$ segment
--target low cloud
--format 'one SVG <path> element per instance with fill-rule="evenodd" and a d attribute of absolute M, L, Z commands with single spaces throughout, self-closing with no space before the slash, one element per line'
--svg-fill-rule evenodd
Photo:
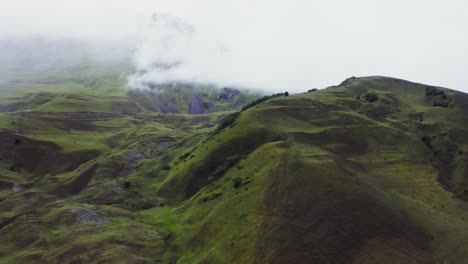
<path fill-rule="evenodd" d="M 459 0 L 438 1 L 434 0 L 395 1 L 377 0 L 342 1 L 338 0 L 299 0 L 295 1 L 249 0 L 232 1 L 224 0 L 135 0 L 131 3 L 126 0 L 74 1 L 52 0 L 16 0 L 0 2 L 0 39 L 39 35 L 44 38 L 73 39 L 91 46 L 100 46 L 96 56 L 112 56 L 113 51 L 120 50 L 115 56 L 129 57 L 136 71 L 128 79 L 130 87 L 141 87 L 150 82 L 206 82 L 220 85 L 258 88 L 276 92 L 286 91 L 299 92 L 314 88 L 320 88 L 335 84 L 350 76 L 385 75 L 468 91 L 467 69 L 468 65 L 468 38 L 465 33 L 468 22 L 468 2 Z"/>
<path fill-rule="evenodd" d="M 216 40 L 213 35 L 206 34 L 194 25 L 174 15 L 165 13 L 156 13 L 151 16 L 148 22 L 142 29 L 143 33 L 132 57 L 132 61 L 137 72 L 128 77 L 128 83 L 131 88 L 146 88 L 150 85 L 172 83 L 187 83 L 221 85 L 242 85 L 228 79 L 230 62 L 230 56 L 228 47 L 221 42 Z"/>

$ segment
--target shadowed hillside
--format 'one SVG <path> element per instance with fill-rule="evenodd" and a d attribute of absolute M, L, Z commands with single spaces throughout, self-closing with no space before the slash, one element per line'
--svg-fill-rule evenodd
<path fill-rule="evenodd" d="M 91 84 L 92 90 L 82 86 L 72 92 L 61 86 L 37 86 L 35 92 L 30 92 L 31 86 L 13 89 L 6 85 L 0 106 L 0 263 L 373 263 L 463 263 L 468 256 L 468 251 L 464 246 L 468 241 L 468 170 L 467 165 L 468 95 L 448 89 L 423 85 L 386 77 L 349 78 L 338 86 L 287 96 L 280 94 L 254 102 L 234 114 L 256 96 L 228 88 L 218 91 L 185 88 L 138 92 L 116 88 L 108 83 Z"/>

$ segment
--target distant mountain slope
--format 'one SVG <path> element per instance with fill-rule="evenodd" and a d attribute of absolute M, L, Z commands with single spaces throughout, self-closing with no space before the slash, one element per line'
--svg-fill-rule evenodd
<path fill-rule="evenodd" d="M 243 90 L 227 87 L 221 89 L 212 86 L 208 86 L 184 84 L 170 84 L 166 85 L 160 85 L 156 86 L 152 89 L 138 90 L 140 89 L 133 89 L 128 91 L 128 97 L 143 110 L 147 110 L 162 113 L 177 113 L 200 114 L 212 113 L 219 111 L 225 111 L 240 110 L 242 106 L 260 96 L 260 93 L 256 92 Z"/>
<path fill-rule="evenodd" d="M 111 87 L 115 80 L 88 86 L 75 84 L 79 88 L 68 94 L 63 86 L 41 86 L 30 95 L 26 86 L 0 100 L 0 263 L 361 263 L 464 263 L 468 256 L 465 245 L 468 241 L 468 170 L 467 165 L 468 95 L 448 89 L 424 85 L 387 77 L 349 78 L 338 86 L 300 94 L 260 99 L 241 112 L 228 111 L 241 108 L 235 102 L 256 98 L 233 89 L 215 90 L 202 87 L 167 88 L 134 92 Z"/>

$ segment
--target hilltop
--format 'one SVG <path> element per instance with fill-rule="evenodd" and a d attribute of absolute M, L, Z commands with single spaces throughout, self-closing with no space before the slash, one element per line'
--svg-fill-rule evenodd
<path fill-rule="evenodd" d="M 9 83 L 2 86 L 4 92 L 0 102 L 0 263 L 97 263 L 102 262 L 130 263 L 462 263 L 468 256 L 468 250 L 461 246 L 468 242 L 468 191 L 467 147 L 468 95 L 453 90 L 385 77 L 350 78 L 339 85 L 298 94 L 261 99 L 251 104 L 258 96 L 229 88 L 218 90 L 207 87 L 156 87 L 141 92 L 123 89 L 118 76 L 92 79 L 85 75 L 74 81 L 47 83 Z"/>

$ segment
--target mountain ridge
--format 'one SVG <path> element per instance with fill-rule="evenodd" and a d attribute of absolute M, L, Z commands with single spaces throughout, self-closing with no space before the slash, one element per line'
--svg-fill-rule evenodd
<path fill-rule="evenodd" d="M 28 263 L 38 261 L 50 263 L 105 262 L 160 263 L 438 263 L 462 263 L 468 253 L 461 245 L 467 242 L 468 212 L 467 197 L 468 181 L 466 128 L 468 95 L 454 90 L 414 83 L 394 78 L 373 76 L 348 79 L 339 85 L 304 93 L 260 99 L 239 112 L 229 111 L 225 102 L 222 111 L 202 115 L 174 114 L 140 110 L 126 114 L 102 114 L 112 109 L 98 104 L 108 99 L 104 96 L 95 102 L 83 100 L 89 109 L 99 109 L 95 112 L 80 112 L 83 99 L 90 99 L 87 94 L 67 98 L 72 104 L 55 113 L 31 111 L 1 112 L 0 119 L 2 146 L 0 156 L 0 223 L 0 262 Z M 40 107 L 49 94 L 26 98 Z M 234 102 L 229 95 L 215 94 L 205 98 Z M 231 113 L 228 124 L 218 125 Z M 125 93 L 116 90 L 115 94 L 125 97 Z"/>

